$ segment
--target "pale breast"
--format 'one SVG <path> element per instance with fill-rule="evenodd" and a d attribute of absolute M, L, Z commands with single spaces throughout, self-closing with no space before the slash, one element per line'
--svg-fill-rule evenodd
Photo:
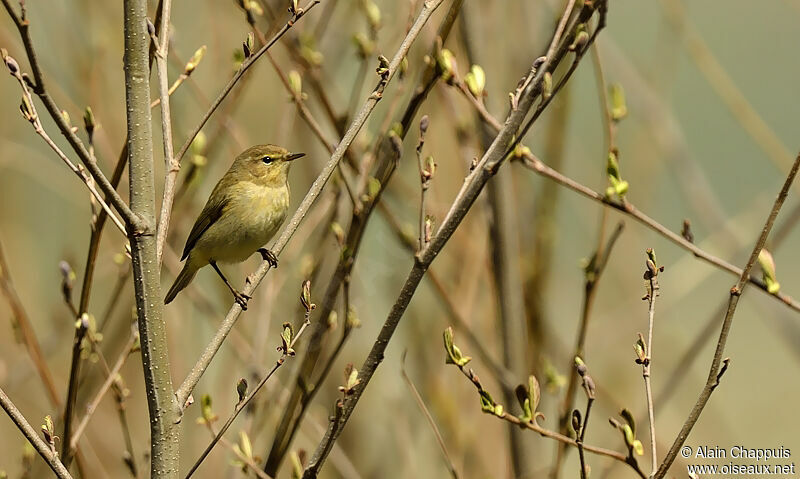
<path fill-rule="evenodd" d="M 221 218 L 214 223 L 200 238 L 197 245 L 208 258 L 221 262 L 241 262 L 267 243 L 279 229 L 285 218 L 289 207 L 289 197 L 288 184 L 280 188 L 262 186 L 249 182 L 242 182 L 234 186 Z"/>

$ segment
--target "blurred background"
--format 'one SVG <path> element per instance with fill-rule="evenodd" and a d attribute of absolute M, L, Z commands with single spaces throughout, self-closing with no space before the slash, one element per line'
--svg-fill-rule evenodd
<path fill-rule="evenodd" d="M 598 58 L 606 85 L 622 86 L 629 110 L 614 134 L 623 178 L 631 184 L 627 199 L 675 233 L 688 218 L 698 246 L 738 266 L 743 266 L 800 144 L 797 129 L 799 60 L 796 47 L 800 6 L 798 0 L 705 2 L 611 0 L 607 27 L 597 39 L 597 57 L 587 54 L 570 82 L 524 140 L 543 162 L 599 192 L 606 189 L 607 138 L 597 72 Z M 584 300 L 584 263 L 621 220 L 626 224 L 597 287 L 587 332 L 584 357 L 599 389 L 586 442 L 623 452 L 625 444 L 606 420 L 625 406 L 640 418 L 638 435 L 648 450 L 644 388 L 632 348 L 637 332 L 646 332 L 645 248 L 653 247 L 666 270 L 659 278 L 652 374 L 660 457 L 672 442 L 704 384 L 733 276 L 710 266 L 636 222 L 558 186 L 517 164 L 505 165 L 513 200 L 508 208 L 519 249 L 511 252 L 520 271 L 525 323 L 513 325 L 524 357 L 506 366 L 516 384 L 535 372 L 543 388 L 541 425 L 556 430 Z M 504 355 L 490 236 L 491 209 L 484 194 L 431 268 L 442 288 L 424 279 L 389 346 L 387 355 L 322 472 L 323 477 L 444 477 L 449 473 L 433 434 L 400 372 L 403 352 L 406 370 L 438 425 L 457 471 L 466 478 L 512 478 L 508 423 L 481 412 L 476 389 L 445 359 L 441 333 L 456 320 L 456 342 L 497 402 L 506 402 L 488 359 L 502 364 Z M 33 327 L 63 403 L 70 366 L 74 320 L 62 297 L 59 261 L 67 261 L 77 274 L 74 296 L 79 296 L 90 232 L 91 210 L 87 191 L 18 114 L 20 88 L 11 76 L 1 75 L 0 94 L 0 241 L 7 264 L 5 270 Z M 428 213 L 442 221 L 474 157 L 483 155 L 475 108 L 453 87 L 439 82 L 429 95 L 404 143 L 404 154 L 382 200 L 386 210 L 372 214 L 351 275 L 350 303 L 361 324 L 348 338 L 306 415 L 290 450 L 313 451 L 327 426 L 346 363 L 362 364 L 413 263 L 412 252 L 398 239 L 397 228 L 416 239 L 419 209 L 419 177 L 415 154 L 420 116 L 431 118 L 423 154 L 433 155 L 439 167 L 428 194 Z M 799 450 L 796 377 L 800 360 L 800 315 L 754 287 L 740 301 L 726 352 L 732 363 L 686 444 Z M 303 321 L 298 297 L 302 280 L 312 278 L 312 298 L 321 300 L 341 252 L 333 221 L 347 232 L 352 206 L 339 180 L 333 179 L 282 255 L 279 269 L 269 274 L 193 394 L 212 396 L 214 412 L 224 420 L 236 402 L 235 383 L 242 376 L 253 384 L 275 363 L 281 323 Z M 52 96 L 77 126 L 87 104 L 100 124 L 94 143 L 100 165 L 110 176 L 125 138 L 122 15 L 117 2 L 27 2 L 30 28 Z M 269 61 L 261 59 L 203 129 L 208 143 L 185 156 L 161 281 L 172 283 L 186 236 L 212 187 L 240 151 L 255 143 L 276 143 L 309 154 L 291 170 L 292 203 L 295 207 L 330 155 L 301 118 Z M 366 65 L 352 37 L 372 35 L 362 0 L 323 0 L 270 51 L 283 71 L 300 72 L 309 109 L 333 142 L 340 137 L 309 80 L 315 74 L 336 115 L 345 117 L 362 104 L 377 81 L 375 56 L 393 56 L 421 2 L 375 0 L 382 20 Z M 564 2 L 466 2 L 448 42 L 462 77 L 475 62 L 486 71 L 487 109 L 502 122 L 508 110 L 508 96 L 534 59 L 545 52 Z M 175 2 L 172 17 L 170 83 L 198 47 L 208 46 L 201 64 L 171 97 L 175 145 L 180 146 L 237 67 L 235 56 L 251 27 L 236 1 Z M 165 310 L 174 383 L 180 384 L 229 308 L 231 296 L 209 267 Z M 101 241 L 89 309 L 102 331 L 101 351 L 109 364 L 117 360 L 130 334 L 133 300 L 122 235 L 110 226 Z M 240 418 L 198 472 L 198 477 L 236 477 L 243 474 L 230 447 L 246 430 L 255 455 L 265 461 L 308 338 Z M 10 302 L 0 300 L 0 384 L 35 427 L 46 414 L 59 417 L 14 326 Z M 393 81 L 351 149 L 368 166 L 376 141 L 405 109 L 450 2 L 445 2 L 430 20 L 408 56 L 408 71 Z M 122 457 L 126 446 L 113 393 L 103 399 L 79 442 L 87 477 L 130 477 Z M 798 210 L 795 185 L 769 242 L 783 294 L 800 296 Z M 149 430 L 139 353 L 135 353 L 120 371 L 135 462 L 146 477 Z M 550 477 L 558 443 L 525 430 L 523 477 Z M 9 419 L 0 417 L 0 468 L 15 478 L 25 473 L 23 439 Z M 211 439 L 196 403 L 184 417 L 181 467 L 188 468 Z M 97 353 L 85 357 L 76 417 L 78 422 L 105 377 Z M 260 31 L 273 32 L 287 20 L 287 1 L 264 0 L 255 19 Z M 0 17 L 0 44 L 29 71 L 19 36 L 5 10 Z M 636 477 L 627 466 L 589 455 L 592 477 Z M 244 263 L 222 267 L 238 286 L 258 266 L 257 255 Z M 341 335 L 345 313 L 339 300 L 337 325 L 325 339 L 323 357 L 330 355 Z M 158 186 L 164 180 L 158 112 L 153 111 Z M 40 105 L 45 130 L 77 161 L 51 120 Z M 577 478 L 578 456 L 569 452 L 561 476 Z M 681 457 L 669 477 L 687 477 Z M 47 472 L 38 465 L 28 477 L 43 477 Z M 278 477 L 291 477 L 287 458 Z M 649 453 L 639 461 L 649 471 Z M 119 189 L 128 198 L 125 178 Z"/>

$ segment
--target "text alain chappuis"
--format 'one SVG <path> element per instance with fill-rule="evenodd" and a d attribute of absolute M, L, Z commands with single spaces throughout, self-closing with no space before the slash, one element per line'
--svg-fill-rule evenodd
<path fill-rule="evenodd" d="M 700 477 L 704 475 L 756 475 L 793 477 L 797 474 L 794 462 L 785 460 L 791 459 L 791 449 L 782 446 L 767 448 L 753 448 L 736 445 L 726 448 L 715 446 L 699 446 L 693 447 L 685 444 L 680 451 L 680 456 L 690 461 L 687 465 L 687 471 L 691 477 Z M 693 463 L 694 460 L 703 462 L 704 464 Z"/>

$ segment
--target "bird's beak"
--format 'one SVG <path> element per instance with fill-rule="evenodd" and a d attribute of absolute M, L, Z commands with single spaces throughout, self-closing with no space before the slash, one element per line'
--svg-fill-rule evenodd
<path fill-rule="evenodd" d="M 305 153 L 291 153 L 285 156 L 285 161 L 292 161 L 301 157 L 305 156 Z"/>

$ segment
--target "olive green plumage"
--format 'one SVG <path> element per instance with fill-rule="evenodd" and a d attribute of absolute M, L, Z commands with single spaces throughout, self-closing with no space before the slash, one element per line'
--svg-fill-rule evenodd
<path fill-rule="evenodd" d="M 245 309 L 247 297 L 234 289 L 217 268 L 216 262 L 241 262 L 265 245 L 276 233 L 286 217 L 289 205 L 289 189 L 287 180 L 290 162 L 305 155 L 301 153 L 290 153 L 286 149 L 273 145 L 257 145 L 246 150 L 236 158 L 230 168 L 214 188 L 205 206 L 196 221 L 187 239 L 181 259 L 187 261 L 165 298 L 165 303 L 170 303 L 178 293 L 190 283 L 199 269 L 211 263 L 231 290 L 237 300 Z M 271 253 L 263 249 L 266 258 L 272 258 Z"/>

